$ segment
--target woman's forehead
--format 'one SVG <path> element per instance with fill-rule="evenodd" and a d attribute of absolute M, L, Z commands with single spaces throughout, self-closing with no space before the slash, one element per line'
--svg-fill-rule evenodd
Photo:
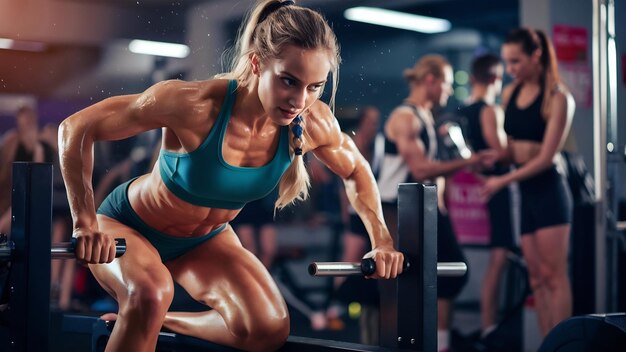
<path fill-rule="evenodd" d="M 316 82 L 325 81 L 332 67 L 331 62 L 331 57 L 327 50 L 319 49 L 306 49 L 290 45 L 283 49 L 280 56 L 276 59 L 277 69 L 294 75 L 298 79 L 302 81 Z"/>

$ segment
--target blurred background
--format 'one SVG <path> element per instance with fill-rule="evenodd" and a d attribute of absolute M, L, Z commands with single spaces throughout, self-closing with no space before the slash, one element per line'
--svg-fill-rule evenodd
<path fill-rule="evenodd" d="M 608 236 L 616 231 L 615 222 L 623 218 L 626 190 L 624 158 L 626 135 L 626 27 L 624 2 L 615 2 L 613 12 L 616 18 L 612 35 L 602 37 L 594 25 L 594 3 L 605 11 L 614 1 L 560 0 L 300 0 L 297 4 L 319 10 L 328 20 L 339 38 L 342 59 L 335 113 L 343 129 L 348 133 L 355 128 L 360 111 L 366 106 L 375 106 L 380 112 L 381 126 L 389 113 L 409 93 L 401 72 L 427 53 L 443 54 L 455 68 L 454 94 L 439 116 L 455 111 L 469 96 L 469 66 L 474 56 L 488 52 L 499 54 L 502 41 L 511 28 L 530 26 L 542 29 L 552 38 L 559 58 L 561 74 L 576 99 L 576 112 L 573 123 L 572 143 L 594 175 L 606 181 L 594 184 L 611 193 L 597 192 L 597 209 L 612 211 L 611 219 L 597 219 L 590 224 L 598 236 Z M 111 96 L 141 92 L 156 82 L 166 79 L 203 80 L 228 69 L 225 51 L 232 46 L 242 18 L 254 2 L 238 0 L 0 0 L 0 137 L 16 127 L 15 117 L 20 107 L 30 106 L 37 112 L 39 128 L 55 125 L 78 110 Z M 278 242 L 273 272 L 305 307 L 294 311 L 294 333 L 359 341 L 358 319 L 360 312 L 358 304 L 341 308 L 335 325 L 316 326 L 307 314 L 326 310 L 333 289 L 330 280 L 308 278 L 306 266 L 310 260 L 336 260 L 341 250 L 340 184 L 322 168 L 311 165 L 314 182 L 313 197 L 309 202 L 289 209 L 278 217 Z M 94 182 L 109 182 L 102 192 L 147 167 L 158 133 L 153 131 L 129 140 L 99 144 L 96 150 L 97 160 Z M 455 323 L 460 335 L 470 335 L 478 325 L 478 300 L 481 272 L 486 264 L 486 250 L 478 243 L 464 243 L 466 254 L 473 268 L 471 281 L 458 301 Z M 433 32 L 395 28 L 348 19 L 350 10 L 356 7 L 380 8 L 444 20 L 443 29 Z M 78 272 L 71 296 L 60 305 L 60 310 L 93 311 L 110 309 L 105 296 L 89 283 L 89 274 Z M 619 277 L 616 272 L 588 282 L 596 294 L 584 298 L 591 310 L 617 309 L 619 288 L 607 289 L 607 283 Z M 602 101 L 599 94 L 608 86 L 594 86 L 599 63 L 593 56 L 605 57 L 611 94 Z M 155 51 L 144 51 L 140 45 L 156 42 L 179 45 L 172 48 L 157 47 Z"/>

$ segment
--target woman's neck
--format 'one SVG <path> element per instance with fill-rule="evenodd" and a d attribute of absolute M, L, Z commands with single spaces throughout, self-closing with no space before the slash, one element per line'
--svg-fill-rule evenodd
<path fill-rule="evenodd" d="M 529 85 L 541 85 L 543 74 L 544 76 L 543 69 L 544 68 L 539 67 L 533 72 L 524 80 L 521 83 Z"/>
<path fill-rule="evenodd" d="M 238 86 L 235 104 L 233 108 L 233 115 L 237 116 L 239 120 L 254 129 L 257 129 L 262 127 L 271 121 L 268 114 L 264 109 L 259 97 L 258 90 L 258 81 L 255 79 L 250 82 L 249 86 Z"/>

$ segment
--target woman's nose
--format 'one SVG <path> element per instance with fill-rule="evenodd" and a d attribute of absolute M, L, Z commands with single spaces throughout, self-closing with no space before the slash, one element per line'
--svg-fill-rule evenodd
<path fill-rule="evenodd" d="M 306 97 L 306 93 L 299 93 L 299 94 L 292 96 L 292 97 L 289 101 L 290 106 L 297 110 L 299 109 L 303 109 L 305 105 Z"/>

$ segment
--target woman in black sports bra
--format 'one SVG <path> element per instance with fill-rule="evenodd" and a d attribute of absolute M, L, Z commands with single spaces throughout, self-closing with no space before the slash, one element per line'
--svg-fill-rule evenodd
<path fill-rule="evenodd" d="M 570 227 L 572 219 L 572 199 L 564 177 L 558 173 L 553 162 L 569 131 L 574 109 L 573 99 L 559 78 L 553 47 L 546 35 L 540 30 L 523 28 L 512 31 L 503 44 L 501 52 L 507 72 L 516 80 L 503 91 L 503 104 L 506 108 L 504 127 L 510 141 L 507 157 L 517 166 L 516 170 L 505 175 L 492 177 L 486 180 L 483 190 L 484 197 L 489 197 L 510 183 L 519 181 L 521 198 L 521 247 L 528 266 L 530 283 L 536 303 L 540 331 L 545 336 L 551 328 L 571 315 L 571 291 L 567 269 Z"/>

